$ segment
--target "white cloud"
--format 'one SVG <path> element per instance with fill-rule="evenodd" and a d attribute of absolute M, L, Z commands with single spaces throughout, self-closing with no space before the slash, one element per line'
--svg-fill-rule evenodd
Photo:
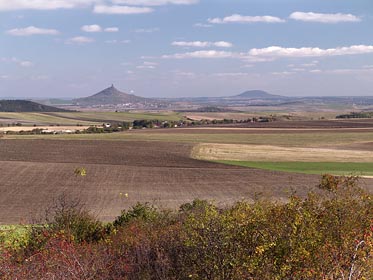
<path fill-rule="evenodd" d="M 277 76 L 287 76 L 297 74 L 294 72 L 284 71 L 282 72 L 273 72 L 270 74 Z"/>
<path fill-rule="evenodd" d="M 10 76 L 8 75 L 0 75 L 0 79 L 6 80 L 10 79 Z"/>
<path fill-rule="evenodd" d="M 142 29 L 137 29 L 132 32 L 139 33 L 151 33 L 160 31 L 160 29 L 158 28 L 140 28 Z"/>
<path fill-rule="evenodd" d="M 275 59 L 271 57 L 267 57 L 251 56 L 246 53 L 244 54 L 240 54 L 240 56 L 243 60 L 243 61 L 247 63 L 264 62 L 270 62 L 274 60 L 276 60 Z"/>
<path fill-rule="evenodd" d="M 142 65 L 136 66 L 137 69 L 155 69 L 158 64 L 158 63 L 146 61 L 144 61 Z"/>
<path fill-rule="evenodd" d="M 80 36 L 76 36 L 71 38 L 66 41 L 67 44 L 85 44 L 94 42 L 94 39 L 88 37 Z"/>
<path fill-rule="evenodd" d="M 306 47 L 300 48 L 285 48 L 277 46 L 273 46 L 265 48 L 259 49 L 251 49 L 249 52 L 249 56 L 256 57 L 268 57 L 272 58 L 291 57 L 319 57 L 330 56 L 351 55 L 366 54 L 373 53 L 373 46 L 365 45 L 355 45 L 353 46 L 345 47 L 341 47 L 326 49 Z"/>
<path fill-rule="evenodd" d="M 220 58 L 220 59 L 224 58 L 241 59 L 246 62 L 250 63 L 255 62 L 262 62 L 271 61 L 274 59 L 272 58 L 262 57 L 258 57 L 250 56 L 246 53 L 230 52 L 226 51 L 210 50 L 205 50 L 201 51 L 198 51 L 182 53 L 178 53 L 169 55 L 163 55 L 162 58 L 169 59 L 177 59 L 200 58 L 207 58 L 216 59 Z"/>
<path fill-rule="evenodd" d="M 326 70 L 322 71 L 323 73 L 332 74 L 367 74 L 371 74 L 373 73 L 373 69 L 363 69 L 365 68 L 357 69 L 359 68 L 351 69 L 346 68 L 344 69 L 340 69 Z"/>
<path fill-rule="evenodd" d="M 210 50 L 207 50 L 203 51 L 199 51 L 183 53 L 179 53 L 170 55 L 163 55 L 162 58 L 172 58 L 177 59 L 196 58 L 231 58 L 236 56 L 236 54 L 231 52 L 222 51 Z"/>
<path fill-rule="evenodd" d="M 155 66 L 149 65 L 140 65 L 135 68 L 139 69 L 155 69 Z"/>
<path fill-rule="evenodd" d="M 96 5 L 93 10 L 94 13 L 99 14 L 141 14 L 152 13 L 154 10 L 152 8 L 146 7 L 140 7 L 122 6 L 116 5 L 112 6 L 102 5 Z"/>
<path fill-rule="evenodd" d="M 19 66 L 24 67 L 29 67 L 33 66 L 33 63 L 30 61 L 20 61 L 18 62 Z"/>
<path fill-rule="evenodd" d="M 229 42 L 221 41 L 216 42 L 200 41 L 194 41 L 190 42 L 182 41 L 175 41 L 171 43 L 173 46 L 188 47 L 196 47 L 200 48 L 213 47 L 217 47 L 228 48 L 233 47 L 233 44 Z"/>
<path fill-rule="evenodd" d="M 40 28 L 33 26 L 28 26 L 30 27 L 22 28 L 17 28 L 9 30 L 6 33 L 13 36 L 23 36 L 42 35 L 58 35 L 59 33 L 59 31 L 54 29 L 50 29 Z"/>
<path fill-rule="evenodd" d="M 214 26 L 211 24 L 197 23 L 193 25 L 195 26 L 194 27 L 206 28 L 210 28 Z"/>
<path fill-rule="evenodd" d="M 91 7 L 95 5 L 92 12 L 100 14 L 140 14 L 153 12 L 152 6 L 159 6 L 172 4 L 177 5 L 190 5 L 198 3 L 200 0 L 0 0 L 0 11 L 32 10 L 50 10 L 63 9 L 86 8 Z"/>
<path fill-rule="evenodd" d="M 119 28 L 117 27 L 107 27 L 109 28 L 105 28 L 104 31 L 107 32 L 112 33 L 120 31 L 119 30 Z"/>
<path fill-rule="evenodd" d="M 233 44 L 229 42 L 223 41 L 217 41 L 219 42 L 214 42 L 213 45 L 214 46 L 218 47 L 227 48 L 233 47 Z"/>
<path fill-rule="evenodd" d="M 191 47 L 207 47 L 211 46 L 211 42 L 205 42 L 197 41 L 191 42 L 179 41 L 175 41 L 170 44 L 174 46 Z"/>
<path fill-rule="evenodd" d="M 155 62 L 144 61 L 143 64 L 149 66 L 156 66 L 159 64 Z"/>
<path fill-rule="evenodd" d="M 36 81 L 41 81 L 50 79 L 51 78 L 47 75 L 38 75 L 34 76 L 31 76 L 30 79 Z"/>
<path fill-rule="evenodd" d="M 294 64 L 290 64 L 286 66 L 289 67 L 291 71 L 298 72 L 302 72 L 311 70 L 309 69 L 318 66 L 319 62 L 320 61 L 314 60 L 314 61 L 307 63 L 300 64 L 298 65 Z"/>
<path fill-rule="evenodd" d="M 369 68 L 363 68 L 350 68 L 332 69 L 322 70 L 318 69 L 314 69 L 309 71 L 309 73 L 314 74 L 321 74 L 342 75 L 354 75 L 352 74 L 359 75 L 369 75 L 369 77 L 373 77 L 371 76 L 373 73 L 373 69 Z"/>
<path fill-rule="evenodd" d="M 33 66 L 33 63 L 30 61 L 26 60 L 22 60 L 15 57 L 13 57 L 9 59 L 8 58 L 4 58 L 3 61 L 10 62 L 14 63 L 22 67 L 29 67 Z"/>
<path fill-rule="evenodd" d="M 144 60 L 151 59 L 155 59 L 158 57 L 152 56 L 141 56 L 140 59 Z"/>
<path fill-rule="evenodd" d="M 81 30 L 85 32 L 93 33 L 97 32 L 101 32 L 102 30 L 101 26 L 97 25 L 98 24 L 95 24 L 91 25 L 85 25 L 81 27 Z"/>
<path fill-rule="evenodd" d="M 8 62 L 17 64 L 18 66 L 25 67 L 29 67 L 33 66 L 33 63 L 30 61 L 26 60 L 22 60 L 15 57 L 10 58 L 2 57 L 0 60 L 3 62 Z"/>
<path fill-rule="evenodd" d="M 259 22 L 270 23 L 282 23 L 286 21 L 282 19 L 277 17 L 271 16 L 244 16 L 237 14 L 233 14 L 233 15 L 222 18 L 212 18 L 208 19 L 209 24 L 210 23 L 216 24 L 235 23 L 255 23 Z"/>
<path fill-rule="evenodd" d="M 95 24 L 91 25 L 85 25 L 81 27 L 81 30 L 85 32 L 93 33 L 102 32 L 102 31 L 112 33 L 120 31 L 118 27 L 111 27 L 103 28 L 99 25 Z"/>
<path fill-rule="evenodd" d="M 320 73 L 323 71 L 319 69 L 314 69 L 309 71 L 311 73 Z"/>
<path fill-rule="evenodd" d="M 159 6 L 171 4 L 178 5 L 190 5 L 195 4 L 199 2 L 199 0 L 113 0 L 113 3 L 117 4 L 121 4 L 143 6 Z"/>
<path fill-rule="evenodd" d="M 267 62 L 282 58 L 295 58 L 318 57 L 339 56 L 346 55 L 373 54 L 373 46 L 365 45 L 354 45 L 356 46 L 341 47 L 326 49 L 305 47 L 301 48 L 287 48 L 275 46 L 259 49 L 254 48 L 246 52 L 233 52 L 213 50 L 208 50 L 189 52 L 172 54 L 170 55 L 163 55 L 162 58 L 173 59 L 203 58 L 225 58 L 240 59 L 246 63 L 261 62 Z M 308 64 L 304 64 L 296 68 L 312 67 L 316 66 L 319 62 L 315 60 Z M 289 67 L 297 67 L 294 65 L 289 65 Z"/>
<path fill-rule="evenodd" d="M 250 75 L 250 73 L 238 72 L 229 72 L 225 73 L 214 73 L 210 76 L 219 77 L 244 77 Z"/>
<path fill-rule="evenodd" d="M 311 22 L 326 23 L 330 23 L 351 22 L 360 22 L 361 18 L 357 16 L 350 14 L 344 14 L 340 13 L 332 14 L 323 13 L 303 12 L 293 12 L 288 18 L 293 19 L 298 21 Z"/>
<path fill-rule="evenodd" d="M 94 3 L 98 2 L 98 0 L 0 0 L 0 11 L 26 10 L 45 10 L 66 9 L 70 9 L 80 7 L 88 6 Z"/>
<path fill-rule="evenodd" d="M 111 40 L 106 40 L 105 43 L 110 44 L 118 44 L 116 43 L 128 44 L 132 41 L 128 40 L 123 40 L 119 41 L 115 39 Z"/>
<path fill-rule="evenodd" d="M 319 63 L 319 61 L 315 60 L 309 63 L 305 63 L 300 66 L 304 67 L 309 67 L 311 68 L 317 66 Z"/>
<path fill-rule="evenodd" d="M 178 76 L 184 77 L 188 77 L 192 78 L 196 76 L 197 76 L 197 74 L 193 72 L 177 71 L 173 72 Z"/>
<path fill-rule="evenodd" d="M 301 68 L 297 67 L 299 68 L 295 67 L 297 68 L 292 68 L 291 71 L 296 72 L 303 72 L 307 70 L 305 68 Z"/>

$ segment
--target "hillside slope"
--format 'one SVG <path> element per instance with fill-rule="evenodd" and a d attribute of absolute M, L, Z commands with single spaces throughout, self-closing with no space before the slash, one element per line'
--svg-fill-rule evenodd
<path fill-rule="evenodd" d="M 63 109 L 45 105 L 30 101 L 26 100 L 0 100 L 0 112 L 68 112 L 70 111 L 66 110 Z"/>
<path fill-rule="evenodd" d="M 246 91 L 238 95 L 232 97 L 234 98 L 238 98 L 255 99 L 272 99 L 287 98 L 282 96 L 270 94 L 264 91 L 260 90 L 249 90 L 251 91 Z"/>

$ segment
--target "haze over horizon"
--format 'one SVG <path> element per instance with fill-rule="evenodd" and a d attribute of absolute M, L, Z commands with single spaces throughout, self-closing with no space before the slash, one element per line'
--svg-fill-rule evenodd
<path fill-rule="evenodd" d="M 145 97 L 183 97 L 236 95 L 247 90 L 258 89 L 274 94 L 288 96 L 373 96 L 373 43 L 371 33 L 373 22 L 373 2 L 368 0 L 149 0 L 0 0 L 0 98 L 72 98 L 88 96 L 108 87 L 113 83 L 119 90 Z"/>

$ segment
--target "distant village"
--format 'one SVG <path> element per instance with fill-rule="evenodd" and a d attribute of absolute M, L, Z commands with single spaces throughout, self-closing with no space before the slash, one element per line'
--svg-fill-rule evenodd
<path fill-rule="evenodd" d="M 271 122 L 275 120 L 274 118 L 266 117 L 259 117 L 257 118 L 250 118 L 243 120 L 226 119 L 220 120 L 215 119 L 211 120 L 206 119 L 200 120 L 193 120 L 191 119 L 174 121 L 156 120 L 135 120 L 132 122 L 106 122 L 101 125 L 83 126 L 58 126 L 60 125 L 45 127 L 47 126 L 22 126 L 22 124 L 18 123 L 13 126 L 9 125 L 6 127 L 0 127 L 0 133 L 11 135 L 26 135 L 49 134 L 53 135 L 60 134 L 80 134 L 103 133 L 110 133 L 136 129 L 160 129 L 188 127 L 203 126 L 226 125 L 231 124 L 265 122 Z"/>

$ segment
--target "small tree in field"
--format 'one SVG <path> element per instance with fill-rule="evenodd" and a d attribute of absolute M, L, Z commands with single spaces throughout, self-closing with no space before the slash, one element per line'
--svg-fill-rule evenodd
<path fill-rule="evenodd" d="M 74 170 L 74 174 L 77 176 L 85 177 L 87 174 L 86 169 L 82 167 L 81 168 L 77 168 Z"/>

